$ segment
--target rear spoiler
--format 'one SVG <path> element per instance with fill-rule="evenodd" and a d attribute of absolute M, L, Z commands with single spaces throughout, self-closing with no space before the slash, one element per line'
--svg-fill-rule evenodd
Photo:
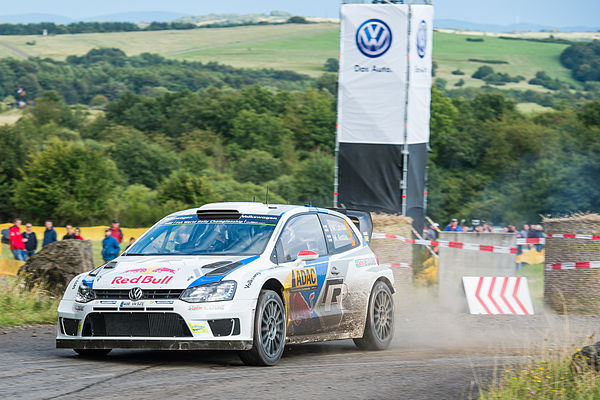
<path fill-rule="evenodd" d="M 345 215 L 356 225 L 363 236 L 367 242 L 370 242 L 373 231 L 373 224 L 370 212 L 358 210 L 341 208 L 328 208 L 331 210 L 341 213 Z"/>

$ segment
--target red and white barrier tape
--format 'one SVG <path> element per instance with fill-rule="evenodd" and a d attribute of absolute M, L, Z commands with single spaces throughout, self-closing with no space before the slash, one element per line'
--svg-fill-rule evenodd
<path fill-rule="evenodd" d="M 434 247 L 439 246 L 439 247 L 459 249 L 487 252 L 493 253 L 512 254 L 517 254 L 517 249 L 513 248 L 500 246 L 484 245 L 469 243 L 446 241 L 439 240 L 435 241 L 423 240 L 407 238 L 397 235 L 378 233 L 372 233 L 372 239 L 396 239 L 404 242 L 408 244 L 429 245 Z"/>
<path fill-rule="evenodd" d="M 394 268 L 412 268 L 412 265 L 409 263 L 386 263 L 382 264 L 379 264 L 379 266 L 382 266 Z"/>
<path fill-rule="evenodd" d="M 533 244 L 545 244 L 545 239 L 543 238 L 517 238 L 516 240 L 516 244 L 518 245 Z"/>
<path fill-rule="evenodd" d="M 589 262 L 572 262 L 564 263 L 550 264 L 546 264 L 545 269 L 548 271 L 555 270 L 582 269 L 600 268 L 600 261 L 591 261 Z"/>
<path fill-rule="evenodd" d="M 600 240 L 600 235 L 584 234 L 546 234 L 547 239 L 548 238 L 566 238 L 583 239 L 596 240 Z"/>

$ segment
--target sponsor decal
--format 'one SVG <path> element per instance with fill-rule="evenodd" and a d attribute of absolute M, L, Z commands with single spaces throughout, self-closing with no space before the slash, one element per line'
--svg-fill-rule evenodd
<path fill-rule="evenodd" d="M 73 284 L 73 285 L 71 289 L 73 290 L 77 288 L 79 283 L 80 277 L 77 277 Z"/>
<path fill-rule="evenodd" d="M 137 268 L 124 271 L 122 274 L 136 273 L 140 274 L 144 274 L 149 275 L 147 274 L 164 273 L 175 274 L 176 270 L 172 268 L 162 267 L 140 267 L 142 268 Z"/>
<path fill-rule="evenodd" d="M 84 306 L 83 305 L 75 304 L 74 306 L 74 310 L 77 311 L 82 311 L 84 310 Z"/>
<path fill-rule="evenodd" d="M 122 301 L 119 306 L 120 308 L 133 307 L 142 307 L 144 306 L 144 302 L 142 301 Z"/>
<path fill-rule="evenodd" d="M 251 287 L 252 284 L 256 277 L 260 275 L 262 273 L 258 272 L 257 272 L 249 279 L 244 287 L 245 288 L 247 289 Z"/>
<path fill-rule="evenodd" d="M 365 56 L 371 58 L 376 58 L 385 54 L 391 46 L 392 40 L 392 32 L 388 25 L 383 20 L 374 18 L 363 22 L 356 31 L 356 44 L 359 51 Z"/>
<path fill-rule="evenodd" d="M 173 225 L 196 224 L 248 224 L 271 225 L 276 225 L 279 219 L 279 216 L 246 214 L 241 215 L 239 219 L 232 220 L 228 219 L 222 220 L 218 220 L 198 219 L 197 214 L 191 214 L 189 215 L 185 215 L 173 217 L 163 222 L 163 225 Z"/>
<path fill-rule="evenodd" d="M 327 281 L 326 280 L 325 293 L 325 297 L 323 298 L 323 302 L 325 311 L 331 311 L 333 305 L 339 305 L 341 302 L 344 283 L 343 279 L 332 279 Z"/>
<path fill-rule="evenodd" d="M 117 303 L 117 301 L 105 300 L 96 300 L 94 303 L 95 305 L 100 304 L 113 304 L 113 305 Z"/>
<path fill-rule="evenodd" d="M 307 268 L 292 270 L 291 288 L 291 292 L 317 290 L 317 275 L 315 267 L 309 267 Z"/>
<path fill-rule="evenodd" d="M 193 334 L 205 334 L 209 333 L 208 327 L 207 327 L 206 323 L 202 322 L 192 322 L 188 324 Z"/>
<path fill-rule="evenodd" d="M 361 268 L 371 266 L 377 265 L 377 260 L 374 258 L 367 258 L 363 259 L 357 259 L 355 260 L 355 264 L 357 268 Z"/>
<path fill-rule="evenodd" d="M 149 301 L 149 304 L 164 305 L 162 304 L 171 305 L 175 302 L 174 301 L 164 300 L 163 300 L 153 300 Z"/>
<path fill-rule="evenodd" d="M 133 278 L 126 278 L 122 276 L 118 276 L 113 278 L 110 285 L 131 284 L 145 284 L 162 285 L 166 284 L 174 277 L 168 276 L 160 278 L 155 278 L 150 275 L 140 275 Z"/>
<path fill-rule="evenodd" d="M 308 301 L 305 298 L 301 293 L 296 292 L 294 293 L 290 293 L 289 302 L 290 315 L 290 319 L 295 326 L 299 326 L 299 325 L 307 320 L 311 320 L 311 315 L 314 308 L 315 293 L 310 293 Z"/>
<path fill-rule="evenodd" d="M 419 27 L 417 33 L 416 43 L 417 53 L 420 58 L 424 57 L 426 53 L 427 39 L 427 25 L 424 19 L 419 23 Z"/>
<path fill-rule="evenodd" d="M 209 311 L 213 311 L 224 310 L 226 306 L 222 305 L 214 305 L 208 304 L 206 305 L 197 305 L 189 306 L 188 309 L 190 311 L 202 311 L 200 310 Z"/>

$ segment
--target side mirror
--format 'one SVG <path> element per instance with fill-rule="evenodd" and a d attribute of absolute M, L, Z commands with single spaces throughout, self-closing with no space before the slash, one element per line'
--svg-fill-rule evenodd
<path fill-rule="evenodd" d="M 303 250 L 298 253 L 297 257 L 297 261 L 300 262 L 311 261 L 316 259 L 319 257 L 318 253 L 311 251 L 307 250 Z"/>

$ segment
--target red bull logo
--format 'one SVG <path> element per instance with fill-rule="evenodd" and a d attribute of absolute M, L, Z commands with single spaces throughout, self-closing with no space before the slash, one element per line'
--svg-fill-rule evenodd
<path fill-rule="evenodd" d="M 144 284 L 163 285 L 168 283 L 174 277 L 170 276 L 166 276 L 161 278 L 155 278 L 149 275 L 143 276 L 145 275 L 140 275 L 134 278 L 125 278 L 121 276 L 114 277 L 111 283 L 112 285 L 129 284 Z"/>
<path fill-rule="evenodd" d="M 140 268 L 132 269 L 124 271 L 123 274 L 133 273 L 144 274 L 164 273 L 175 274 L 176 270 L 171 268 L 163 267 L 142 267 Z"/>
<path fill-rule="evenodd" d="M 302 321 L 310 319 L 314 307 L 314 303 L 315 293 L 311 293 L 309 296 L 310 306 L 304 297 L 301 293 L 295 292 L 297 293 L 290 293 L 289 302 L 290 319 L 296 326 L 300 325 Z"/>

